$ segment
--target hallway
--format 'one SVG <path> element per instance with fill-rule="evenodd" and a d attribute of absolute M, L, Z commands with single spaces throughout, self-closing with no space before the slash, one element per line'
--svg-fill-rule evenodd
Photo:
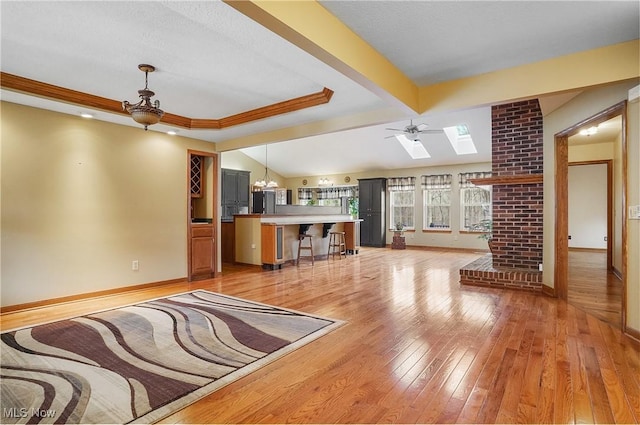
<path fill-rule="evenodd" d="M 621 324 L 622 282 L 612 273 L 607 271 L 606 262 L 606 251 L 593 251 L 569 250 L 568 303 L 610 324 L 615 327 L 620 328 Z"/>

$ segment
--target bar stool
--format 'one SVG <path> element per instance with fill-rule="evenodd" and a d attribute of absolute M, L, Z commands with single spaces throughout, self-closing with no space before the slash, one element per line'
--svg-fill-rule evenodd
<path fill-rule="evenodd" d="M 329 254 L 333 258 L 337 253 L 342 260 L 342 255 L 346 256 L 346 249 L 345 232 L 340 232 L 334 231 L 329 233 L 329 245 L 327 259 L 329 259 Z"/>
<path fill-rule="evenodd" d="M 309 250 L 310 252 L 310 257 L 312 265 L 314 264 L 314 257 L 312 239 L 312 235 L 304 234 L 299 234 L 298 239 L 299 237 L 299 243 L 297 257 L 296 261 L 296 265 L 299 265 L 300 260 L 301 256 L 301 250 Z M 303 245 L 304 240 L 308 239 L 310 243 L 306 246 Z"/>

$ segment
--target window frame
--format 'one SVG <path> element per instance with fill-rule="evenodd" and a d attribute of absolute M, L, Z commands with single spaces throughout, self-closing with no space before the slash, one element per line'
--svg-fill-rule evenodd
<path fill-rule="evenodd" d="M 423 229 L 430 231 L 451 231 L 452 227 L 451 226 L 452 198 L 452 188 L 424 188 L 423 191 Z M 429 207 L 447 207 L 449 210 L 447 215 L 448 221 L 447 226 L 431 226 L 429 214 Z M 449 193 L 449 203 L 441 203 L 436 205 L 432 205 L 428 203 L 430 191 L 447 192 Z"/>
<path fill-rule="evenodd" d="M 480 223 L 485 220 L 492 220 L 492 213 L 493 193 L 492 186 L 472 186 L 468 187 L 460 187 L 460 232 L 477 233 L 482 233 L 483 231 L 479 226 Z M 481 202 L 469 205 L 465 202 L 465 191 L 473 191 L 481 190 L 487 192 L 488 192 L 489 202 Z M 466 218 L 465 209 L 468 207 L 481 207 L 484 212 L 482 217 L 475 223 L 470 224 L 468 228 L 465 224 Z"/>
<path fill-rule="evenodd" d="M 424 175 L 421 177 L 422 181 L 422 193 L 423 197 L 422 202 L 423 212 L 422 217 L 423 223 L 423 231 L 433 231 L 450 232 L 452 228 L 451 218 L 453 209 L 452 174 L 439 174 L 437 175 Z M 429 216 L 429 209 L 437 205 L 432 205 L 427 201 L 431 198 L 428 193 L 432 191 L 444 191 L 448 192 L 449 200 L 448 204 L 444 203 L 439 204 L 439 206 L 446 206 L 449 210 L 447 215 L 448 219 L 448 225 L 445 227 L 433 227 L 430 225 L 432 221 Z"/>
<path fill-rule="evenodd" d="M 411 225 L 406 225 L 402 223 L 402 230 L 415 230 L 416 218 L 415 208 L 416 200 L 416 196 L 415 177 L 395 177 L 387 179 L 387 190 L 389 193 L 389 230 L 397 230 L 394 208 L 408 208 L 412 216 L 410 218 L 412 222 Z M 396 206 L 396 194 L 400 193 L 411 194 L 411 203 L 410 204 Z"/>
<path fill-rule="evenodd" d="M 389 204 L 390 212 L 390 230 L 394 230 L 397 228 L 394 210 L 396 208 L 410 208 L 411 214 L 412 225 L 410 226 L 403 223 L 403 230 L 415 230 L 415 189 L 413 190 L 390 190 Z M 396 206 L 394 200 L 396 194 L 411 194 L 411 205 L 402 205 Z"/>

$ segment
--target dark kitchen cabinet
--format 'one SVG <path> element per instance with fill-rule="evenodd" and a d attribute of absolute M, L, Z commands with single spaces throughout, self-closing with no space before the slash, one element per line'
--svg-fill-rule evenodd
<path fill-rule="evenodd" d="M 386 214 L 385 210 L 386 202 L 386 178 L 373 178 L 371 179 L 359 179 L 359 218 L 363 220 L 360 225 L 360 242 L 361 246 L 386 247 Z"/>
<path fill-rule="evenodd" d="M 221 200 L 222 212 L 221 221 L 228 221 L 233 220 L 233 215 L 243 212 L 248 212 L 249 208 L 250 188 L 250 172 L 248 171 L 226 169 L 222 169 L 222 193 Z"/>

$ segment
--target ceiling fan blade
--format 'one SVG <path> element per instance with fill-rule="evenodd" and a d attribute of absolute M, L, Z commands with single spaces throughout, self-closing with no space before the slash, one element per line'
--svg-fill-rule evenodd
<path fill-rule="evenodd" d="M 396 131 L 403 132 L 406 130 L 404 129 L 388 128 L 385 129 L 387 130 Z"/>
<path fill-rule="evenodd" d="M 428 126 L 427 124 L 423 123 L 421 123 L 416 126 L 419 131 L 422 131 L 427 130 Z"/>
<path fill-rule="evenodd" d="M 423 130 L 419 131 L 419 133 L 424 134 L 440 134 L 444 132 L 444 130 L 442 129 L 435 130 L 435 129 L 433 130 Z"/>

